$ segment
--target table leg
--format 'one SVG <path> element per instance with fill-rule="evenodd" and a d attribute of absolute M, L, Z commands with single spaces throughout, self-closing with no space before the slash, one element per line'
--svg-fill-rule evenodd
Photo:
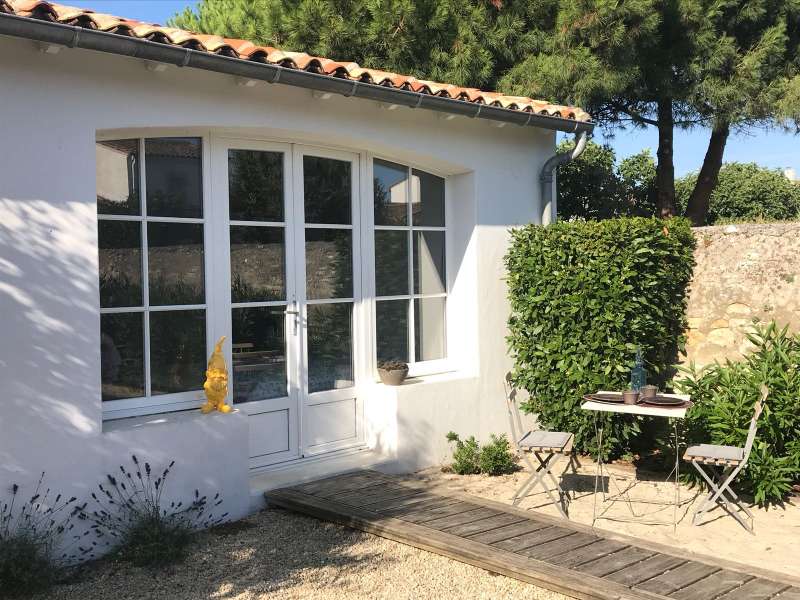
<path fill-rule="evenodd" d="M 602 446 L 604 427 L 604 420 L 603 424 L 599 424 L 600 420 L 599 412 L 595 412 L 594 415 L 595 437 L 598 448 L 596 468 L 595 485 L 593 499 L 593 517 L 592 526 L 594 526 L 597 518 L 596 515 L 596 508 L 598 491 L 598 487 L 602 474 L 603 461 L 602 452 Z"/>
<path fill-rule="evenodd" d="M 678 428 L 678 419 L 672 419 L 674 428 L 675 450 L 676 454 L 675 459 L 675 503 L 673 511 L 673 531 L 676 532 L 677 528 L 677 516 L 678 508 L 680 505 L 680 491 L 679 476 L 680 454 Z"/>

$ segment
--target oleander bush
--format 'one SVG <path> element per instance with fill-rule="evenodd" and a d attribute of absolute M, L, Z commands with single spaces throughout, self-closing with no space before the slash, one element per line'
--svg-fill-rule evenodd
<path fill-rule="evenodd" d="M 628 386 L 637 348 L 641 347 L 651 383 L 662 386 L 671 379 L 678 356 L 685 343 L 687 290 L 693 271 L 695 241 L 688 220 L 633 217 L 595 221 L 560 222 L 546 227 L 531 225 L 512 231 L 512 244 L 505 259 L 511 309 L 508 344 L 515 363 L 512 374 L 515 387 L 529 391 L 530 399 L 521 405 L 524 411 L 536 413 L 543 428 L 575 433 L 576 450 L 596 453 L 594 416 L 580 409 L 583 395 L 602 389 L 621 390 Z M 641 429 L 641 418 L 624 415 L 610 415 L 602 450 L 605 456 L 617 456 L 630 450 Z"/>
<path fill-rule="evenodd" d="M 457 474 L 461 475 L 480 474 L 480 447 L 473 435 L 462 441 L 456 433 L 451 431 L 446 436 L 448 441 L 454 444 L 453 459 L 451 466 L 452 471 Z"/>
<path fill-rule="evenodd" d="M 737 479 L 738 486 L 762 505 L 782 502 L 791 490 L 794 483 L 800 481 L 800 334 L 790 334 L 787 327 L 779 328 L 774 322 L 767 325 L 756 325 L 748 337 L 754 348 L 743 361 L 716 363 L 699 370 L 692 365 L 683 371 L 685 376 L 677 381 L 678 388 L 691 395 L 695 404 L 687 414 L 686 423 L 687 444 L 708 443 L 744 447 L 755 401 L 760 397 L 760 385 L 765 384 L 770 390 L 760 419 L 753 449 L 747 465 Z"/>
<path fill-rule="evenodd" d="M 118 475 L 107 474 L 105 483 L 99 484 L 97 492 L 91 492 L 92 506 L 84 504 L 78 512 L 79 518 L 88 522 L 96 537 L 93 545 L 103 544 L 121 559 L 139 566 L 160 567 L 181 561 L 186 555 L 198 531 L 219 525 L 225 521 L 227 513 L 216 516 L 213 511 L 222 503 L 219 492 L 210 498 L 196 490 L 190 499 L 166 501 L 163 496 L 167 480 L 175 461 L 162 470 L 154 470 L 148 462 L 142 462 L 133 454 L 131 467 L 120 466 Z"/>
<path fill-rule="evenodd" d="M 497 435 L 491 434 L 490 441 L 482 446 L 471 436 L 462 441 L 458 435 L 452 431 L 447 434 L 447 440 L 454 444 L 453 461 L 450 467 L 453 472 L 460 475 L 481 474 L 496 476 L 515 472 L 518 468 L 508 440 L 505 434 Z"/>
<path fill-rule="evenodd" d="M 0 502 L 0 597 L 20 597 L 47 590 L 63 576 L 68 566 L 78 558 L 69 554 L 64 549 L 74 527 L 72 520 L 76 498 L 67 498 L 43 488 L 45 478 L 43 473 L 30 497 L 22 498 L 23 492 L 17 483 L 10 487 L 10 497 Z"/>

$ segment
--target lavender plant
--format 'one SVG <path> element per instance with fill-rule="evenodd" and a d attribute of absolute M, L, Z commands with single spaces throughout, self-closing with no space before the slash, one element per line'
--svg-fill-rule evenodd
<path fill-rule="evenodd" d="M 131 468 L 120 465 L 118 475 L 108 474 L 104 483 L 98 484 L 98 491 L 91 493 L 92 507 L 87 503 L 80 507 L 79 518 L 88 521 L 96 537 L 93 545 L 106 544 L 121 558 L 140 566 L 159 566 L 178 562 L 184 558 L 197 532 L 220 524 L 226 520 L 227 512 L 216 516 L 213 511 L 222 504 L 219 492 L 210 498 L 196 490 L 190 500 L 166 502 L 163 498 L 167 479 L 175 463 L 171 462 L 164 470 L 154 471 L 149 462 L 142 462 L 133 454 Z"/>
<path fill-rule="evenodd" d="M 10 487 L 11 497 L 0 505 L 0 589 L 5 597 L 26 595 L 45 590 L 61 578 L 66 568 L 77 560 L 78 556 L 69 552 L 68 545 L 64 545 L 65 538 L 75 529 L 73 520 L 76 497 L 66 498 L 60 494 L 56 494 L 44 486 L 43 472 L 32 495 L 26 500 L 22 499 L 20 486 L 15 483 Z"/>

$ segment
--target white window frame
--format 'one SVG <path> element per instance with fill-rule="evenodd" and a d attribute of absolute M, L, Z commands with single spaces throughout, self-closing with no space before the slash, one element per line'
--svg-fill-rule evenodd
<path fill-rule="evenodd" d="M 447 175 L 425 166 L 396 158 L 369 154 L 368 159 L 368 175 L 365 186 L 364 219 L 370 225 L 364 229 L 369 233 L 365 244 L 371 248 L 370 257 L 365 253 L 363 259 L 368 266 L 369 276 L 365 279 L 369 282 L 371 294 L 371 370 L 373 378 L 377 380 L 377 303 L 381 301 L 404 300 L 409 301 L 409 316 L 408 321 L 409 377 L 418 377 L 449 372 L 454 370 L 451 347 L 449 342 L 448 325 L 450 320 L 451 272 L 451 247 L 452 241 L 450 205 L 450 181 Z M 407 231 L 409 255 L 408 272 L 410 293 L 394 296 L 378 296 L 376 286 L 375 231 Z M 408 210 L 408 223 L 404 225 L 375 225 L 374 220 L 374 160 L 389 162 L 405 168 L 407 173 L 406 197 Z M 445 291 L 437 294 L 415 294 L 413 286 L 413 239 L 415 231 L 439 231 L 445 234 Z M 445 298 L 444 327 L 444 340 L 445 356 L 440 359 L 421 361 L 414 360 L 416 352 L 414 335 L 416 314 L 413 305 L 415 299 Z M 412 177 L 414 169 L 444 179 L 444 226 L 419 226 L 413 224 L 412 205 Z"/>
<path fill-rule="evenodd" d="M 208 136 L 192 132 L 160 131 L 128 135 L 124 133 L 97 135 L 96 142 L 129 139 L 138 140 L 139 166 L 139 188 L 140 213 L 136 215 L 96 215 L 97 222 L 114 220 L 140 223 L 141 230 L 142 306 L 131 307 L 99 308 L 99 314 L 144 313 L 143 352 L 145 395 L 140 397 L 102 401 L 103 420 L 109 420 L 134 416 L 150 415 L 198 408 L 205 400 L 203 389 L 167 394 L 151 395 L 149 313 L 173 310 L 204 310 L 206 323 L 206 357 L 212 350 L 213 313 L 209 299 L 213 293 L 209 283 L 214 281 L 213 258 L 209 256 L 208 249 L 213 243 L 211 223 L 213 219 L 210 197 L 210 145 Z M 194 223 L 203 225 L 204 287 L 205 303 L 190 305 L 161 305 L 150 307 L 149 302 L 149 289 L 147 224 L 152 222 L 171 223 Z M 176 138 L 177 137 L 200 139 L 201 145 L 202 193 L 203 218 L 162 217 L 148 216 L 146 202 L 146 176 L 145 139 Z"/>

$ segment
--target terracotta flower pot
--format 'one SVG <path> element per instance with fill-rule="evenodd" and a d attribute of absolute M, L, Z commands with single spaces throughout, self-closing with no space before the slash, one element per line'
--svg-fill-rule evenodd
<path fill-rule="evenodd" d="M 381 382 L 387 385 L 398 386 L 404 382 L 408 374 L 408 366 L 404 368 L 390 369 L 378 368 L 378 371 Z"/>
<path fill-rule="evenodd" d="M 629 404 L 631 405 L 636 404 L 639 397 L 639 392 L 632 390 L 627 390 L 623 392 L 623 400 L 624 404 Z"/>

